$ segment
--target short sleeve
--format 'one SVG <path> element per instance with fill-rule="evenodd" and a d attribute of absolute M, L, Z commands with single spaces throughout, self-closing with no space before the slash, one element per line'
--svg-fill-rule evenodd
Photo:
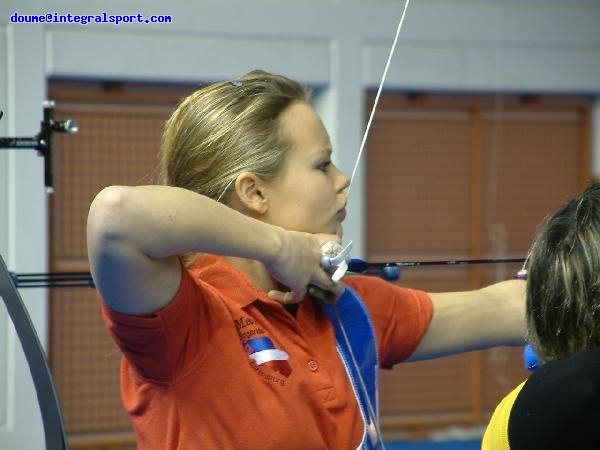
<path fill-rule="evenodd" d="M 200 323 L 206 314 L 204 301 L 205 289 L 195 282 L 191 274 L 184 269 L 178 291 L 172 301 L 164 308 L 151 316 L 137 316 L 125 314 L 111 309 L 102 301 L 101 303 L 104 321 L 112 337 L 129 363 L 142 378 L 158 382 L 171 382 L 177 375 L 186 372 L 186 366 L 201 349 L 201 343 L 205 341 L 202 336 L 204 328 Z"/>
<path fill-rule="evenodd" d="M 377 336 L 381 367 L 388 368 L 407 359 L 416 349 L 428 326 L 431 321 L 433 313 L 433 304 L 426 292 L 413 289 L 403 288 L 375 277 L 353 276 L 343 280 L 355 290 L 365 303 L 373 321 Z"/>

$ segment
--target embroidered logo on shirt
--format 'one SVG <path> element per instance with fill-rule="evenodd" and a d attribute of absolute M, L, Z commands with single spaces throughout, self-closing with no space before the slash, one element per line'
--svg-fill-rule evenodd
<path fill-rule="evenodd" d="M 271 338 L 267 337 L 264 329 L 258 326 L 253 318 L 246 316 L 242 316 L 234 320 L 234 324 L 239 334 L 241 343 L 244 350 L 248 357 L 250 364 L 264 380 L 284 386 L 292 371 L 289 361 L 289 355 L 286 351 L 276 348 Z"/>
<path fill-rule="evenodd" d="M 245 340 L 243 343 L 244 348 L 250 360 L 251 360 L 259 367 L 267 367 L 274 371 L 279 373 L 287 378 L 291 372 L 291 367 L 287 361 L 289 357 L 288 353 L 283 350 L 276 348 L 270 338 L 264 336 Z"/>
<path fill-rule="evenodd" d="M 244 347 L 250 359 L 255 361 L 258 366 L 268 362 L 278 360 L 286 360 L 290 357 L 285 351 L 277 349 L 275 347 L 271 340 L 267 337 L 262 337 L 245 340 Z"/>

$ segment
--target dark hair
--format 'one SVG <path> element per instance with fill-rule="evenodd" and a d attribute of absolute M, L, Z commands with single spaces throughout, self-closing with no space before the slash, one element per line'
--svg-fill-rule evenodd
<path fill-rule="evenodd" d="M 542 361 L 547 361 L 564 358 L 582 350 L 600 346 L 600 184 L 595 183 L 586 189 L 583 193 L 566 204 L 562 209 L 549 219 L 537 237 L 530 252 L 528 263 L 528 277 L 526 293 L 528 339 Z"/>

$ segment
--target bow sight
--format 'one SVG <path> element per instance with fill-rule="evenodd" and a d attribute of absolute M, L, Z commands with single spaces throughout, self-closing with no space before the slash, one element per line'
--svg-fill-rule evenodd
<path fill-rule="evenodd" d="M 55 103 L 51 100 L 43 101 L 43 119 L 41 122 L 40 131 L 33 137 L 0 137 L 0 148 L 9 149 L 33 149 L 37 150 L 38 154 L 44 158 L 44 175 L 46 192 L 52 194 L 54 189 L 53 184 L 52 154 L 52 134 L 55 132 L 67 133 L 72 134 L 78 132 L 78 125 L 76 121 L 70 119 L 63 121 L 55 121 L 53 116 Z M 0 120 L 3 116 L 3 111 L 0 110 Z"/>

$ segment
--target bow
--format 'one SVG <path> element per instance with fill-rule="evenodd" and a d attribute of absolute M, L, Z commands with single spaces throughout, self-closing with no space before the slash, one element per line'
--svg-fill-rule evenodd
<path fill-rule="evenodd" d="M 527 260 L 522 258 L 496 259 L 474 259 L 452 260 L 410 261 L 388 262 L 368 262 L 358 258 L 345 259 L 346 263 L 342 262 L 341 257 L 346 258 L 350 245 L 349 243 L 341 252 L 333 257 L 323 256 L 322 264 L 325 269 L 337 267 L 336 271 L 345 265 L 348 272 L 369 275 L 377 275 L 389 281 L 394 281 L 398 279 L 400 274 L 400 267 L 413 267 L 443 265 L 494 264 L 505 263 L 523 263 Z M 80 287 L 95 287 L 93 279 L 90 272 L 59 272 L 37 273 L 18 273 L 8 272 L 15 286 L 19 288 L 34 288 L 43 287 L 47 288 Z"/>
<path fill-rule="evenodd" d="M 0 254 L 0 293 L 20 341 L 31 373 L 40 408 L 45 435 L 46 449 L 51 450 L 68 449 L 65 427 L 59 403 L 46 357 L 26 308 L 16 288 L 17 282 L 7 269 L 3 259 Z M 10 148 L 21 149 L 34 148 L 44 159 L 44 175 L 47 194 L 53 193 L 52 148 L 52 136 L 53 132 L 74 133 L 79 130 L 76 121 L 70 120 L 60 122 L 54 120 L 54 101 L 45 101 L 43 105 L 43 118 L 39 133 L 33 137 L 14 137 L 0 138 L 0 148 Z M 0 119 L 4 113 L 0 111 Z"/>
<path fill-rule="evenodd" d="M 20 341 L 30 369 L 40 407 L 45 435 L 46 449 L 51 450 L 64 450 L 68 448 L 65 427 L 59 403 L 46 357 L 26 308 L 16 288 L 13 278 L 7 269 L 3 259 L 0 254 L 0 293 Z"/>
<path fill-rule="evenodd" d="M 332 280 L 339 281 L 346 271 L 356 273 L 379 276 L 389 281 L 397 281 L 400 276 L 400 267 L 408 267 L 443 265 L 484 264 L 519 263 L 523 263 L 527 260 L 521 258 L 503 259 L 474 259 L 402 262 L 388 262 L 374 263 L 355 258 L 350 258 L 350 249 L 352 245 L 352 241 L 344 247 L 334 242 L 327 242 L 322 248 L 322 268 L 333 273 Z M 389 52 L 387 60 L 363 136 L 351 175 L 350 184 L 347 190 L 347 196 L 349 196 L 351 187 L 361 160 L 383 88 L 404 21 L 410 0 L 406 0 L 402 14 L 397 27 L 394 39 Z"/>

